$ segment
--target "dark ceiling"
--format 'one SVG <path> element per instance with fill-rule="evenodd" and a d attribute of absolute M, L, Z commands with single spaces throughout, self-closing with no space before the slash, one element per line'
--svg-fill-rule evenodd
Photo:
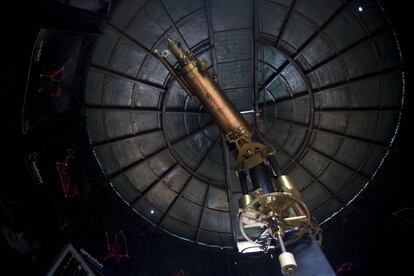
<path fill-rule="evenodd" d="M 166 38 L 174 38 L 210 64 L 209 69 L 225 92 L 240 110 L 252 124 L 279 152 L 277 156 L 279 163 L 300 189 L 305 202 L 319 223 L 324 223 L 353 200 L 369 182 L 387 154 L 398 128 L 404 89 L 404 81 L 399 48 L 393 29 L 379 5 L 374 1 L 223 1 L 155 1 L 120 1 L 101 37 L 94 48 L 88 75 L 85 94 L 87 125 L 94 152 L 101 167 L 116 191 L 130 207 L 153 224 L 168 232 L 188 240 L 207 245 L 233 247 L 236 241 L 243 240 L 238 228 L 237 210 L 241 191 L 235 172 L 235 152 L 231 150 L 196 98 L 189 98 L 152 53 L 155 48 L 166 49 Z"/>

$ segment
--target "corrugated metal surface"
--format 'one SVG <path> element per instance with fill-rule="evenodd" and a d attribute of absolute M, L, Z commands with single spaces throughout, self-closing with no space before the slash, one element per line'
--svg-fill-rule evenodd
<path fill-rule="evenodd" d="M 403 91 L 403 79 L 398 46 L 393 31 L 380 6 L 371 1 L 296 0 L 291 1 L 249 0 L 193 0 L 189 1 L 167 0 L 152 0 L 146 1 L 124 0 L 119 3 L 103 36 L 97 42 L 89 71 L 85 95 L 89 134 L 98 160 L 116 191 L 130 206 L 149 221 L 172 234 L 201 244 L 232 247 L 235 239 L 242 239 L 236 224 L 237 201 L 240 195 L 239 183 L 233 171 L 235 164 L 234 151 L 229 150 L 218 129 L 196 99 L 190 99 L 151 53 L 154 48 L 166 49 L 166 38 L 175 38 L 201 58 L 209 61 L 210 71 L 240 111 L 254 110 L 261 114 L 256 119 L 253 112 L 245 116 L 279 151 L 279 161 L 299 187 L 308 206 L 319 222 L 324 221 L 349 202 L 364 186 L 375 173 L 387 152 L 399 121 Z"/>

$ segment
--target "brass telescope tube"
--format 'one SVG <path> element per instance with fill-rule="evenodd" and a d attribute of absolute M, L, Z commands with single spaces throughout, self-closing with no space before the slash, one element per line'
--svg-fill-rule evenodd
<path fill-rule="evenodd" d="M 156 50 L 154 52 L 163 64 L 177 80 L 186 92 L 191 96 L 197 97 L 203 105 L 206 111 L 211 115 L 213 119 L 218 125 L 229 142 L 234 143 L 237 148 L 237 171 L 241 180 L 243 194 L 248 193 L 246 181 L 244 181 L 245 172 L 250 175 L 253 183 L 253 188 L 257 189 L 261 188 L 265 194 L 274 191 L 270 175 L 270 171 L 265 163 L 267 156 L 273 151 L 264 144 L 252 141 L 252 135 L 253 131 L 249 124 L 245 119 L 206 69 L 207 66 L 201 62 L 190 52 L 186 52 L 181 46 L 179 42 L 168 39 L 168 47 L 178 62 L 180 69 L 178 73 L 168 62 L 163 54 Z"/>
<path fill-rule="evenodd" d="M 239 217 L 240 229 L 246 240 L 257 243 L 257 236 L 254 241 L 243 231 L 252 227 L 257 227 L 257 221 L 267 226 L 269 233 L 277 240 L 283 252 L 279 257 L 283 274 L 289 274 L 297 270 L 297 265 L 293 255 L 285 250 L 283 238 L 288 231 L 295 232 L 299 231 L 302 236 L 308 227 L 314 228 L 307 207 L 301 200 L 300 193 L 290 179 L 284 173 L 277 162 L 274 149 L 263 143 L 252 140 L 253 131 L 249 124 L 239 112 L 231 101 L 209 73 L 205 65 L 201 62 L 190 52 L 186 52 L 178 42 L 168 39 L 168 47 L 178 62 L 180 68 L 179 73 L 166 59 L 166 53 L 155 49 L 154 53 L 182 87 L 188 95 L 197 97 L 219 127 L 229 142 L 235 144 L 237 151 L 237 165 L 236 172 L 239 178 L 242 194 L 239 200 Z M 248 177 L 254 190 L 249 191 L 247 183 Z M 257 218 L 257 213 L 263 214 Z M 252 211 L 255 216 L 252 220 Z M 290 242 L 295 240 L 288 238 Z M 262 208 L 257 210 L 253 208 Z"/>
<path fill-rule="evenodd" d="M 242 187 L 243 195 L 248 197 L 246 178 L 246 174 L 250 175 L 254 189 L 261 188 L 263 193 L 269 193 L 274 191 L 270 173 L 272 170 L 277 178 L 276 185 L 281 191 L 292 193 L 296 198 L 300 199 L 300 194 L 296 187 L 290 180 L 281 170 L 275 158 L 273 150 L 264 144 L 255 142 L 251 139 L 252 131 L 251 127 L 224 92 L 218 85 L 200 61 L 190 52 L 186 52 L 181 46 L 179 42 L 168 39 L 168 47 L 180 65 L 180 71 L 178 72 L 172 67 L 159 50 L 155 50 L 154 53 L 179 83 L 186 92 L 191 96 L 196 96 L 213 119 L 219 126 L 230 142 L 235 143 L 238 153 L 237 160 L 238 166 L 237 171 Z"/>
<path fill-rule="evenodd" d="M 168 40 L 168 46 L 172 54 L 175 56 L 181 67 L 181 75 L 185 82 L 191 90 L 192 94 L 198 98 L 208 113 L 210 114 L 226 136 L 235 131 L 237 131 L 249 137 L 251 136 L 252 132 L 249 124 L 240 113 L 239 113 L 234 105 L 224 92 L 216 83 L 210 74 L 203 68 L 201 63 L 190 53 L 185 52 L 180 43 L 172 40 Z"/>

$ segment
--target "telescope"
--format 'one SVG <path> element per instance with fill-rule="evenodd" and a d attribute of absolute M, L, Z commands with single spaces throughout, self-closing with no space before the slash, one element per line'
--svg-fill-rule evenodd
<path fill-rule="evenodd" d="M 306 204 L 302 201 L 300 192 L 290 178 L 284 173 L 277 160 L 277 153 L 253 128 L 236 108 L 208 71 L 208 63 L 197 59 L 193 53 L 183 49 L 179 42 L 168 39 L 168 50 L 154 50 L 155 55 L 190 97 L 196 97 L 211 116 L 229 143 L 234 145 L 237 151 L 236 159 L 237 163 L 235 172 L 239 179 L 242 195 L 239 200 L 239 208 L 238 215 L 240 231 L 245 239 L 255 245 L 259 246 L 265 253 L 270 248 L 280 248 L 279 261 L 283 275 L 290 275 L 298 269 L 294 255 L 286 250 L 286 246 L 296 242 L 305 234 L 313 234 L 318 242 L 322 242 L 321 230 L 310 214 Z M 176 69 L 166 58 L 171 53 L 178 62 Z"/>

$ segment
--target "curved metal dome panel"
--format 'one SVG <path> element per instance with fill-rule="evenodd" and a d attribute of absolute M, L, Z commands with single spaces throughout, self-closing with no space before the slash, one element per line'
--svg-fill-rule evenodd
<path fill-rule="evenodd" d="M 85 96 L 90 138 L 97 159 L 115 190 L 130 207 L 153 224 L 178 237 L 213 246 L 232 247 L 235 240 L 243 240 L 237 226 L 238 197 L 242 194 L 234 171 L 235 163 L 234 150 L 229 148 L 216 126 L 197 100 L 187 95 L 152 54 L 153 48 L 166 49 L 166 38 L 173 38 L 211 64 L 210 71 L 237 107 L 278 152 L 279 162 L 297 184 L 310 210 L 319 222 L 323 222 L 353 200 L 375 174 L 387 153 L 398 126 L 404 87 L 399 48 L 394 33 L 381 8 L 375 1 L 365 1 L 362 7 L 359 1 L 307 0 L 288 1 L 248 0 L 217 1 L 213 0 L 154 0 L 142 1 L 122 0 L 118 5 L 103 35 L 96 44 L 88 75 Z"/>

